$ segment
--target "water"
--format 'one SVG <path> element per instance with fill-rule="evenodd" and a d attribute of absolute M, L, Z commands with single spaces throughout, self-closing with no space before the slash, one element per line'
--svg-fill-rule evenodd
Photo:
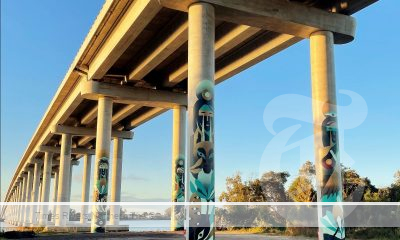
<path fill-rule="evenodd" d="M 16 230 L 16 228 L 15 230 L 16 226 L 14 226 L 5 222 L 0 222 L 0 232 L 3 232 Z"/>
<path fill-rule="evenodd" d="M 141 232 L 146 231 L 170 231 L 170 220 L 124 220 L 119 222 L 122 225 L 129 225 L 129 231 Z"/>
<path fill-rule="evenodd" d="M 148 231 L 170 231 L 170 220 L 122 220 L 121 222 L 120 220 L 120 225 L 128 225 L 129 227 L 129 231 L 141 232 Z M 0 231 L 10 231 L 15 230 L 15 226 L 9 224 L 4 222 L 0 222 Z"/>

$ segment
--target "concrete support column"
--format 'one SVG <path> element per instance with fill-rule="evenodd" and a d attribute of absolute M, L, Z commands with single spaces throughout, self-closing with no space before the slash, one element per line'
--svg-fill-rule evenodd
<path fill-rule="evenodd" d="M 69 203 L 71 200 L 71 194 L 72 184 L 73 168 L 74 164 L 71 162 L 69 174 L 69 180 L 68 182 L 67 197 Z"/>
<path fill-rule="evenodd" d="M 12 208 L 12 224 L 15 225 L 16 225 L 16 221 L 17 211 L 16 212 L 17 206 L 15 205 Z M 17 199 L 19 188 L 19 186 L 17 182 L 17 186 L 16 189 L 14 193 L 13 199 L 14 205 L 15 203 L 16 205 Z"/>
<path fill-rule="evenodd" d="M 12 205 L 8 208 L 11 208 L 7 211 L 9 211 L 7 218 L 7 220 L 10 224 L 14 224 L 15 210 L 15 205 Z M 9 202 L 14 203 L 15 203 L 15 197 L 17 189 L 16 187 L 13 191 Z"/>
<path fill-rule="evenodd" d="M 40 202 L 42 202 L 41 196 L 42 194 L 43 187 L 42 176 L 40 179 L 39 189 L 39 193 L 38 200 Z"/>
<path fill-rule="evenodd" d="M 22 183 L 18 182 L 17 185 L 17 187 L 14 198 L 14 201 L 16 205 L 14 205 L 13 221 L 13 225 L 16 226 L 17 226 L 18 218 L 18 205 L 20 190 L 20 184 Z"/>
<path fill-rule="evenodd" d="M 14 205 L 12 206 L 11 207 L 11 221 L 12 225 L 15 225 L 16 219 L 16 205 Z M 18 191 L 18 182 L 17 184 L 14 191 L 13 195 L 12 200 L 13 203 L 16 204 L 17 200 L 16 197 L 17 199 Z"/>
<path fill-rule="evenodd" d="M 8 205 L 10 206 L 2 206 L 0 209 L 0 217 L 5 219 L 4 220 L 4 221 L 10 224 L 12 224 L 13 210 L 13 205 Z M 11 191 L 10 196 L 6 202 L 12 203 L 14 200 L 13 201 L 14 194 L 14 190 Z"/>
<path fill-rule="evenodd" d="M 185 156 L 186 122 L 186 107 L 180 106 L 173 109 L 173 117 L 172 150 L 172 202 L 185 202 Z M 184 210 L 183 206 L 171 206 L 171 231 L 176 231 L 183 230 L 184 226 Z"/>
<path fill-rule="evenodd" d="M 20 186 L 18 182 L 17 185 L 16 191 L 14 195 L 14 203 L 17 204 L 13 206 L 13 225 L 16 226 L 17 226 L 18 216 L 18 200 L 20 188 Z"/>
<path fill-rule="evenodd" d="M 40 160 L 35 160 L 33 178 L 33 187 L 32 192 L 31 201 L 35 203 L 39 202 L 40 181 L 41 176 L 41 172 L 42 162 L 38 161 Z M 30 223 L 34 225 L 38 224 L 37 218 L 38 216 L 38 205 L 32 205 L 30 209 Z"/>
<path fill-rule="evenodd" d="M 14 207 L 14 212 L 13 225 L 16 226 L 18 225 L 18 218 L 19 214 L 18 212 L 19 204 L 18 206 L 20 192 L 21 190 L 21 182 L 20 180 L 17 184 L 17 190 L 15 196 L 15 201 L 16 205 Z"/>
<path fill-rule="evenodd" d="M 83 174 L 82 183 L 82 197 L 81 201 L 84 202 L 89 202 L 89 194 L 90 184 L 91 164 L 91 155 L 87 154 L 85 155 L 84 156 Z M 81 211 L 80 222 L 80 223 L 84 224 L 88 222 L 88 212 L 89 206 L 87 205 L 82 205 Z"/>
<path fill-rule="evenodd" d="M 3 206 L 0 210 L 0 217 L 4 218 L 8 223 L 13 224 L 13 220 L 14 214 L 13 216 L 14 210 L 14 205 L 7 206 L 9 207 Z M 16 188 L 14 188 L 8 201 L 6 202 L 14 203 L 14 200 Z M 5 212 L 6 211 L 8 212 Z"/>
<path fill-rule="evenodd" d="M 71 159 L 71 148 L 72 138 L 70 134 L 62 134 L 62 138 L 60 158 L 59 175 L 59 182 L 57 198 L 57 202 L 69 202 L 69 198 L 68 193 L 70 173 Z M 58 205 L 57 207 L 55 219 L 55 226 L 65 226 L 69 219 L 69 205 Z"/>
<path fill-rule="evenodd" d="M 214 179 L 214 86 L 215 60 L 214 52 L 215 32 L 215 18 L 214 7 L 207 3 L 199 2 L 190 5 L 189 10 L 188 61 L 188 138 L 188 162 L 186 170 L 188 179 L 186 184 L 194 187 L 186 188 L 186 192 L 185 196 L 187 201 L 198 202 L 215 202 Z M 186 214 L 187 223 L 189 228 L 186 232 L 187 239 L 215 239 L 214 222 L 214 215 L 215 211 L 214 206 L 190 206 Z"/>
<path fill-rule="evenodd" d="M 121 187 L 122 171 L 123 149 L 123 139 L 121 138 L 114 138 L 113 143 L 113 156 L 112 173 L 111 198 L 111 202 L 120 202 L 121 200 Z M 113 205 L 111 206 L 110 207 L 110 225 L 119 225 L 120 217 L 120 206 L 118 205 Z"/>
<path fill-rule="evenodd" d="M 111 98 L 102 96 L 98 100 L 98 107 L 96 141 L 96 158 L 94 168 L 94 177 L 93 181 L 94 187 L 93 202 L 107 202 L 108 188 L 109 164 L 112 123 L 111 124 L 113 102 Z M 106 205 L 93 206 L 92 210 L 93 214 L 91 224 L 91 233 L 100 232 L 105 232 L 105 227 L 107 218 Z"/>
<path fill-rule="evenodd" d="M 20 204 L 18 206 L 18 218 L 17 223 L 18 221 L 18 226 L 22 226 L 23 219 L 23 215 L 24 207 L 22 203 L 23 202 L 25 201 L 25 196 L 24 194 L 26 186 L 26 178 L 27 176 L 25 172 L 24 174 L 23 172 L 21 181 L 20 183 L 20 187 L 19 200 L 18 200 Z"/>
<path fill-rule="evenodd" d="M 58 194 L 59 176 L 59 168 L 56 168 L 54 172 L 53 192 L 52 202 L 57 202 L 58 198 Z M 57 205 L 53 205 L 55 206 L 52 206 L 52 220 L 55 223 L 56 216 L 55 216 L 57 213 Z"/>
<path fill-rule="evenodd" d="M 51 175 L 52 167 L 53 153 L 49 152 L 45 152 L 44 162 L 43 171 L 43 178 L 42 182 L 41 201 L 43 202 L 49 202 L 50 192 Z M 46 226 L 48 221 L 48 212 L 49 210 L 48 205 L 42 205 L 41 208 L 39 221 L 39 225 L 42 226 Z"/>
<path fill-rule="evenodd" d="M 14 203 L 15 205 L 13 207 L 13 217 L 12 219 L 13 223 L 12 223 L 15 227 L 17 224 L 16 225 L 17 221 L 18 213 L 17 211 L 18 207 L 17 203 L 18 204 L 19 188 L 19 180 L 16 184 L 16 188 L 14 196 Z"/>
<path fill-rule="evenodd" d="M 29 167 L 27 172 L 28 172 L 26 189 L 25 190 L 25 201 L 27 202 L 31 202 L 31 196 L 33 185 L 33 175 L 34 175 L 33 171 L 34 169 L 30 167 Z M 30 223 L 30 210 L 31 206 L 27 205 L 25 205 L 25 208 L 23 222 L 24 222 L 23 226 L 28 227 Z"/>
<path fill-rule="evenodd" d="M 312 34 L 310 38 L 311 64 L 312 92 L 313 103 L 312 107 L 313 111 L 314 133 L 315 157 L 315 161 L 317 180 L 317 189 L 318 201 L 323 202 L 342 202 L 342 190 L 341 169 L 339 155 L 337 117 L 336 94 L 333 48 L 334 41 L 332 32 L 320 31 Z M 318 209 L 319 225 L 319 239 L 345 239 L 345 234 L 343 216 L 343 211 L 341 206 L 323 206 Z"/>

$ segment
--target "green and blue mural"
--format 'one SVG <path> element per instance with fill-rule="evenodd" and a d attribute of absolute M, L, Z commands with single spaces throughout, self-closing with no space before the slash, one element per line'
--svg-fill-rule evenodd
<path fill-rule="evenodd" d="M 188 191 L 190 202 L 194 202 L 211 203 L 215 202 L 215 195 L 214 184 L 215 186 L 214 171 L 214 106 L 213 102 L 214 98 L 214 82 L 207 80 L 202 80 L 196 87 L 196 100 L 194 105 L 192 126 L 193 126 L 190 142 L 192 153 L 190 157 L 189 187 Z M 208 205 L 191 205 L 189 209 L 189 240 L 200 240 L 215 239 L 214 222 L 214 217 L 215 207 Z"/>
<path fill-rule="evenodd" d="M 108 188 L 109 166 L 109 161 L 107 157 L 101 157 L 97 164 L 97 175 L 95 184 L 94 189 L 94 202 L 107 202 Z M 95 232 L 105 232 L 105 228 L 107 217 L 106 205 L 97 205 L 96 208 L 96 213 L 95 211 L 96 216 L 93 216 L 95 221 Z"/>
<path fill-rule="evenodd" d="M 321 126 L 322 138 L 322 145 L 319 151 L 321 180 L 320 199 L 321 202 L 342 202 L 342 196 L 341 168 L 339 158 L 338 136 L 337 123 L 337 116 L 336 111 L 332 111 L 331 104 L 325 103 L 323 106 L 323 111 L 324 119 Z M 330 240 L 345 239 L 345 234 L 343 214 L 343 210 L 341 206 L 334 205 L 336 206 L 322 206 L 322 217 L 320 220 L 321 228 L 321 232 L 323 235 L 323 239 Z"/>
<path fill-rule="evenodd" d="M 185 202 L 185 159 L 183 155 L 181 155 L 175 160 L 174 164 L 173 175 L 174 182 L 173 191 L 173 201 L 176 202 Z M 174 223 L 174 230 L 178 231 L 184 229 L 184 208 L 183 206 L 179 206 L 177 205 L 172 207 L 173 211 Z"/>

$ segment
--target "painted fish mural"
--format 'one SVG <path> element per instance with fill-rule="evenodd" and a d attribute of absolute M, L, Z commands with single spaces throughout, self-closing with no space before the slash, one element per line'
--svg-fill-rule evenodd
<path fill-rule="evenodd" d="M 214 177 L 214 107 L 213 103 L 214 95 L 214 82 L 207 80 L 203 80 L 196 86 L 196 95 L 197 99 L 194 106 L 193 127 L 193 132 L 191 140 L 192 155 L 190 161 L 189 191 L 190 202 L 215 202 Z M 210 240 L 215 239 L 214 224 L 214 206 L 202 205 L 195 205 L 189 207 L 189 240 Z"/>
<path fill-rule="evenodd" d="M 174 169 L 174 179 L 173 200 L 175 202 L 185 202 L 185 160 L 184 156 L 180 156 L 175 160 Z M 184 207 L 182 206 L 174 206 L 173 208 L 175 220 L 175 226 L 174 226 L 176 231 L 183 230 L 184 228 Z"/>
<path fill-rule="evenodd" d="M 109 161 L 107 157 L 102 157 L 99 162 L 97 168 L 98 166 L 98 171 L 97 180 L 95 184 L 95 201 L 98 202 L 107 202 L 108 188 L 109 165 Z M 97 216 L 95 217 L 96 221 L 95 223 L 97 227 L 95 231 L 98 232 L 104 232 L 106 223 L 107 215 L 106 206 L 102 205 L 104 206 L 98 205 L 100 206 L 96 206 L 97 212 Z"/>
<path fill-rule="evenodd" d="M 337 116 L 336 112 L 330 111 L 330 103 L 325 103 L 323 107 L 324 120 L 321 125 L 322 139 L 322 146 L 319 150 L 321 159 L 320 160 L 322 180 L 321 191 L 321 202 L 342 202 L 341 170 L 338 149 Z M 341 239 L 345 239 L 345 233 L 343 215 L 343 210 L 341 206 L 324 206 L 322 209 L 322 218 L 320 223 L 322 227 L 323 239 L 330 240 Z"/>

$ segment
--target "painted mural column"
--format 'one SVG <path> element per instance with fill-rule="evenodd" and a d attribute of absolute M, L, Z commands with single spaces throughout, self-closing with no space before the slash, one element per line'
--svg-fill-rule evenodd
<path fill-rule="evenodd" d="M 35 159 L 34 164 L 34 171 L 33 175 L 34 175 L 33 182 L 32 197 L 31 195 L 32 202 L 39 202 L 39 195 L 41 171 L 42 164 L 41 160 L 37 159 Z M 32 205 L 30 209 L 30 222 L 34 225 L 38 223 L 37 219 L 38 215 L 37 213 L 38 211 L 38 205 Z"/>
<path fill-rule="evenodd" d="M 58 188 L 57 195 L 57 202 L 62 202 L 66 203 L 69 202 L 69 197 L 68 193 L 69 185 L 70 172 L 71 158 L 71 152 L 72 136 L 69 134 L 62 134 L 61 145 L 60 161 L 59 170 Z M 57 205 L 56 209 L 55 220 L 55 226 L 65 227 L 69 219 L 69 204 L 65 205 Z"/>
<path fill-rule="evenodd" d="M 82 185 L 82 196 L 81 201 L 84 202 L 89 202 L 89 194 L 90 184 L 91 164 L 91 155 L 85 153 L 84 158 L 83 172 Z M 81 211 L 80 222 L 80 223 L 84 224 L 88 222 L 88 212 L 89 206 L 87 205 L 82 205 Z"/>
<path fill-rule="evenodd" d="M 58 198 L 58 192 L 59 174 L 59 167 L 56 167 L 54 170 L 54 176 L 53 189 L 53 193 L 52 202 L 57 202 Z M 53 206 L 52 207 L 52 222 L 54 222 L 55 224 L 56 219 L 57 207 L 59 206 L 55 205 Z"/>
<path fill-rule="evenodd" d="M 28 174 L 27 179 L 27 183 L 25 191 L 25 201 L 27 202 L 31 202 L 31 196 L 33 184 L 33 170 L 35 170 L 31 167 L 28 167 L 27 170 Z M 23 226 L 28 227 L 30 222 L 30 217 L 29 219 L 30 214 L 30 210 L 31 206 L 26 204 L 25 207 L 23 222 L 24 222 Z"/>
<path fill-rule="evenodd" d="M 121 187 L 122 171 L 123 149 L 123 139 L 121 138 L 114 138 L 113 143 L 113 156 L 112 173 L 111 202 L 120 202 L 121 200 Z M 120 215 L 120 206 L 118 205 L 113 205 L 111 206 L 110 207 L 110 225 L 119 225 Z"/>
<path fill-rule="evenodd" d="M 52 167 L 53 153 L 51 152 L 45 152 L 44 160 L 43 173 L 42 187 L 41 198 L 41 202 L 49 202 L 50 192 L 51 175 Z M 48 205 L 42 205 L 40 208 L 39 226 L 46 226 L 48 221 L 48 214 L 49 208 L 48 210 Z"/>
<path fill-rule="evenodd" d="M 186 122 L 186 108 L 183 106 L 178 106 L 173 109 L 173 118 L 172 151 L 172 202 L 185 202 L 185 154 Z M 171 206 L 171 231 L 178 231 L 184 229 L 184 206 Z"/>
<path fill-rule="evenodd" d="M 96 145 L 96 158 L 94 168 L 94 177 L 93 181 L 94 187 L 93 202 L 107 202 L 108 188 L 109 164 L 112 123 L 111 124 L 112 116 L 112 110 L 113 102 L 111 98 L 102 96 L 98 100 L 98 115 L 97 122 Z M 91 224 L 91 233 L 101 232 L 105 232 L 105 228 L 107 217 L 106 205 L 94 205 L 92 209 L 93 214 Z"/>
<path fill-rule="evenodd" d="M 19 214 L 18 219 L 18 226 L 22 226 L 23 224 L 23 216 L 24 208 L 25 206 L 21 203 L 24 202 L 25 202 L 25 193 L 26 185 L 27 179 L 26 181 L 27 175 L 26 173 L 22 173 L 21 188 L 19 199 L 20 205 L 19 203 L 18 214 Z"/>
<path fill-rule="evenodd" d="M 188 153 L 187 180 L 186 201 L 194 202 L 215 203 L 214 160 L 214 85 L 215 61 L 214 52 L 215 30 L 215 18 L 214 7 L 207 3 L 200 2 L 190 5 L 189 10 L 188 62 Z M 191 205 L 186 213 L 187 223 L 189 228 L 186 233 L 186 238 L 191 240 L 206 239 L 215 239 L 214 218 L 215 209 L 214 206 L 204 205 Z"/>
<path fill-rule="evenodd" d="M 334 41 L 332 33 L 327 31 L 314 32 L 310 37 L 311 67 L 313 110 L 314 134 L 315 156 L 315 163 L 317 174 L 317 187 L 318 201 L 323 202 L 342 202 L 342 188 L 341 169 L 339 157 L 337 115 L 336 94 L 333 47 Z M 345 234 L 343 214 L 343 210 L 341 206 L 323 206 L 318 209 L 319 225 L 319 239 L 331 240 L 336 239 L 345 239 Z"/>

